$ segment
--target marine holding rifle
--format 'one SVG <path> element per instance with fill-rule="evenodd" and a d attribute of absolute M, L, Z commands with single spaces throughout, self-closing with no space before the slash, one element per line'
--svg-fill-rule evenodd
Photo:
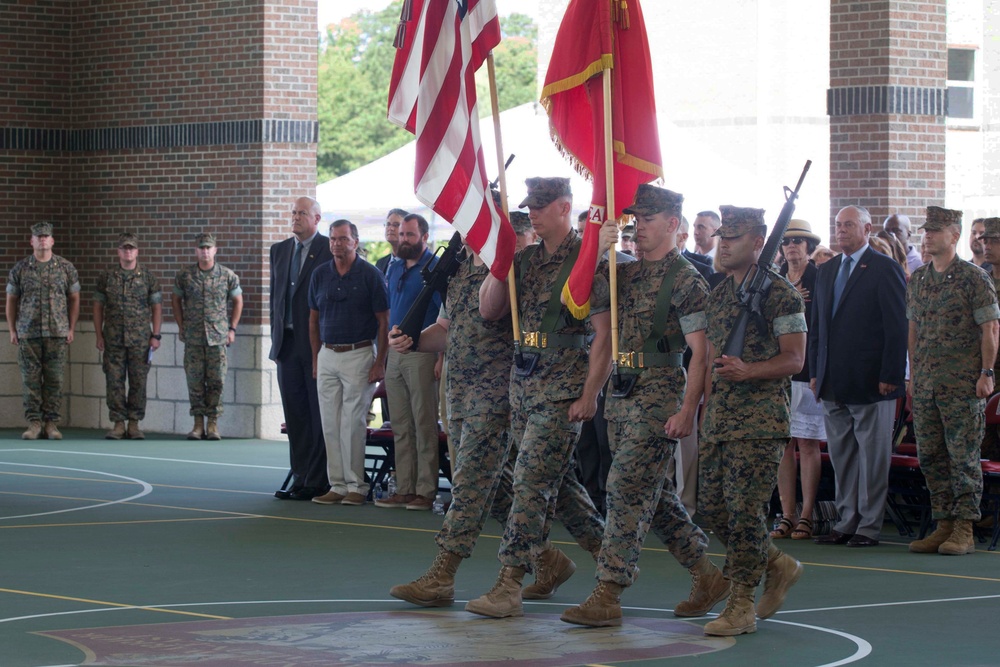
<path fill-rule="evenodd" d="M 803 573 L 801 563 L 771 545 L 766 523 L 768 502 L 775 486 L 778 466 L 790 430 L 790 377 L 803 367 L 807 329 L 803 299 L 788 282 L 767 270 L 784 229 L 780 217 L 775 229 L 776 239 L 769 240 L 765 254 L 765 227 L 762 209 L 721 206 L 722 225 L 713 235 L 720 237 L 718 253 L 722 266 L 732 274 L 710 294 L 707 308 L 709 375 L 706 379 L 706 402 L 700 442 L 699 513 L 726 547 L 725 577 L 733 588 L 721 617 L 705 625 L 705 634 L 728 636 L 756 632 L 755 615 L 767 619 L 779 609 L 789 589 Z M 741 314 L 747 312 L 747 303 L 756 301 L 759 309 L 746 328 L 740 356 L 721 353 Z M 749 299 L 745 289 L 760 284 L 751 280 L 761 270 L 770 290 Z M 763 594 L 755 609 L 755 594 L 762 577 L 765 581 Z"/>
<path fill-rule="evenodd" d="M 585 602 L 562 613 L 562 621 L 589 626 L 618 626 L 623 621 L 619 594 L 634 582 L 643 541 L 650 524 L 681 565 L 690 570 L 694 582 L 689 600 L 681 602 L 674 611 L 679 616 L 701 616 L 729 594 L 729 584 L 706 556 L 708 540 L 703 531 L 694 524 L 676 494 L 673 481 L 666 478 L 666 468 L 679 439 L 692 432 L 704 385 L 707 363 L 706 317 L 707 283 L 676 247 L 684 196 L 652 185 L 640 185 L 633 204 L 623 212 L 637 216 L 633 241 L 643 260 L 617 265 L 620 341 L 617 374 L 632 381 L 614 381 L 617 390 L 608 395 L 605 410 L 613 459 L 607 485 L 607 523 L 597 565 L 597 586 Z M 602 256 L 619 235 L 613 218 L 602 226 L 598 256 Z M 689 379 L 684 379 L 683 356 L 688 346 L 692 351 Z"/>

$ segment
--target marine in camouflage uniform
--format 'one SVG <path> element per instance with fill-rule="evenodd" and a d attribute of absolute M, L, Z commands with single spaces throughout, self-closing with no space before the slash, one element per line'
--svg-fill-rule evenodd
<path fill-rule="evenodd" d="M 146 384 L 152 352 L 160 346 L 162 315 L 162 293 L 158 279 L 146 269 L 138 266 L 138 237 L 131 233 L 122 233 L 117 237 L 118 265 L 100 274 L 94 294 L 93 312 L 96 335 L 96 346 L 103 354 L 103 367 L 106 377 L 106 394 L 112 428 L 106 435 L 106 439 L 145 439 L 138 423 L 145 417 L 147 395 Z M 126 432 L 125 420 L 129 422 Z"/>
<path fill-rule="evenodd" d="M 991 278 L 995 291 L 1000 292 L 1000 217 L 994 217 L 983 220 L 985 231 L 981 238 L 984 244 L 986 261 L 992 264 Z M 980 457 L 993 461 L 1000 461 L 1000 425 L 995 425 L 986 424 L 981 449 Z M 1000 371 L 1000 357 L 994 364 L 995 377 Z"/>
<path fill-rule="evenodd" d="M 699 486 L 698 511 L 726 548 L 725 576 L 732 583 L 732 592 L 723 615 L 705 626 L 706 635 L 737 635 L 756 631 L 754 600 L 756 589 L 766 571 L 765 589 L 755 613 L 763 619 L 773 615 L 783 602 L 788 589 L 801 576 L 802 564 L 771 545 L 766 521 L 768 503 L 776 483 L 778 465 L 790 433 L 790 376 L 803 367 L 806 325 L 803 299 L 787 280 L 775 274 L 771 276 L 772 286 L 761 308 L 766 331 L 753 319 L 747 329 L 742 357 L 722 357 L 722 351 L 741 309 L 737 293 L 738 282 L 756 260 L 764 241 L 763 209 L 721 206 L 722 224 L 714 235 L 721 237 L 719 250 L 724 267 L 734 272 L 710 294 L 707 312 L 711 383 L 699 445 Z"/>
<path fill-rule="evenodd" d="M 589 353 L 594 362 L 589 364 L 586 344 L 587 322 L 573 319 L 564 305 L 557 308 L 555 318 L 545 318 L 553 293 L 557 306 L 562 284 L 557 284 L 564 265 L 570 267 L 582 241 L 571 224 L 571 197 L 568 178 L 532 178 L 527 180 L 528 196 L 520 205 L 529 207 L 532 223 L 543 242 L 516 253 L 514 261 L 521 329 L 524 333 L 522 352 L 538 355 L 537 366 L 530 376 L 522 376 L 512 367 L 510 388 L 512 445 L 518 450 L 513 476 L 514 498 L 499 552 L 502 567 L 497 583 L 489 593 L 467 604 L 466 610 L 492 617 L 522 616 L 521 581 L 525 572 L 533 571 L 533 563 L 539 562 L 538 578 L 552 579 L 549 594 L 572 574 L 576 566 L 562 552 L 548 545 L 548 531 L 555 513 L 558 493 L 571 463 L 581 421 L 594 415 L 597 397 L 610 369 L 608 293 L 605 265 L 599 265 L 590 300 L 590 320 L 596 334 Z M 489 276 L 481 289 L 480 309 L 487 319 L 495 319 L 509 308 L 506 285 Z M 603 522 L 583 488 L 579 498 L 595 523 Z"/>
<path fill-rule="evenodd" d="M 644 260 L 617 265 L 620 344 L 617 372 L 621 381 L 635 380 L 627 396 L 611 391 L 605 407 L 613 458 L 607 484 L 608 496 L 607 524 L 597 566 L 597 586 L 585 603 L 563 612 L 563 621 L 595 627 L 621 625 L 620 592 L 633 584 L 643 542 L 651 524 L 681 565 L 692 570 L 694 582 L 691 599 L 681 603 L 675 613 L 685 616 L 703 615 L 728 594 L 729 588 L 720 571 L 706 557 L 708 538 L 690 519 L 667 474 L 667 463 L 672 457 L 679 438 L 692 432 L 703 389 L 707 363 L 706 321 L 707 283 L 676 246 L 682 211 L 683 195 L 649 185 L 640 185 L 633 204 L 623 212 L 637 216 L 637 246 Z M 614 220 L 606 222 L 601 234 L 601 249 L 618 235 Z M 690 388 L 683 367 L 683 356 L 691 342 Z"/>
<path fill-rule="evenodd" d="M 181 270 L 176 276 L 172 299 L 174 315 L 178 323 L 181 341 L 185 343 L 184 364 L 191 406 L 190 414 L 194 416 L 194 427 L 187 439 L 221 439 L 218 429 L 217 421 L 223 410 L 221 400 L 227 367 L 226 347 L 233 342 L 242 311 L 242 292 L 238 277 L 232 270 L 215 262 L 216 240 L 212 234 L 204 233 L 197 237 L 198 263 Z M 231 316 L 227 313 L 229 301 L 233 303 Z M 207 427 L 203 421 L 207 416 Z"/>
<path fill-rule="evenodd" d="M 924 248 L 934 260 L 916 270 L 907 286 L 907 309 L 914 423 L 920 465 L 929 491 L 933 517 L 939 523 L 932 534 L 909 545 L 912 552 L 958 555 L 975 552 L 972 523 L 980 518 L 982 487 L 980 447 L 984 434 L 985 400 L 993 391 L 999 313 L 996 290 L 989 275 L 974 265 L 957 257 L 955 250 L 961 231 L 961 212 L 931 206 L 927 208 Z"/>
<path fill-rule="evenodd" d="M 62 403 L 68 345 L 72 343 L 79 312 L 79 276 L 73 264 L 53 252 L 52 224 L 37 223 L 31 227 L 33 254 L 15 264 L 9 274 L 6 289 L 6 311 L 11 343 L 18 346 L 18 362 L 23 384 L 23 405 L 28 428 L 22 435 L 23 439 L 35 440 L 42 435 L 51 439 L 63 438 L 57 427 L 62 417 Z"/>

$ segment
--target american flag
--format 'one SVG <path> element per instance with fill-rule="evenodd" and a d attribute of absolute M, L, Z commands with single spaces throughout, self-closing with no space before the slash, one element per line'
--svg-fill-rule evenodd
<path fill-rule="evenodd" d="M 454 225 L 462 234 L 467 244 L 477 252 L 497 278 L 505 280 L 513 258 L 515 239 L 512 227 L 494 203 L 490 193 L 479 129 L 474 75 L 501 38 L 495 0 L 406 0 L 397 37 L 397 50 L 389 90 L 388 119 L 416 135 L 416 156 L 414 190 L 418 199 Z"/>

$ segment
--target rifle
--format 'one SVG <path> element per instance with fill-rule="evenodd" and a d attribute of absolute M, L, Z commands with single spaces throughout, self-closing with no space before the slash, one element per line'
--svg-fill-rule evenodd
<path fill-rule="evenodd" d="M 432 268 L 430 260 L 422 269 L 422 274 L 424 285 L 403 319 L 399 326 L 402 334 L 411 337 L 413 344 L 411 349 L 416 351 L 427 309 L 435 292 L 440 292 L 444 300 L 449 280 L 457 271 L 461 263 L 465 258 L 465 254 L 461 235 L 456 231 L 445 248 L 438 248 L 434 256 L 441 252 L 438 262 Z"/>
<path fill-rule="evenodd" d="M 795 201 L 811 164 L 811 160 L 807 160 L 794 190 L 784 186 L 786 201 L 756 263 L 756 271 L 747 271 L 737 291 L 740 312 L 722 351 L 722 355 L 734 357 L 742 357 L 747 329 L 751 318 L 757 323 L 760 331 L 766 331 L 766 322 L 763 317 L 762 306 L 769 293 L 772 283 L 769 270 L 777 254 L 779 246 L 795 209 Z"/>

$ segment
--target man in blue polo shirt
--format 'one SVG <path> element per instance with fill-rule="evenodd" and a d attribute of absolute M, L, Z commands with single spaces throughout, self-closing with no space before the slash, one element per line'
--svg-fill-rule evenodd
<path fill-rule="evenodd" d="M 357 226 L 346 220 L 337 220 L 330 226 L 330 249 L 334 260 L 316 268 L 309 284 L 308 301 L 310 310 L 309 333 L 313 356 L 313 374 L 316 379 L 322 425 L 326 447 L 330 492 L 313 498 L 313 502 L 324 505 L 339 504 L 357 506 L 364 504 L 370 486 L 365 480 L 364 459 L 367 418 L 376 383 L 384 377 L 387 351 L 389 308 L 386 290 L 381 272 L 356 254 L 359 241 Z"/>
<path fill-rule="evenodd" d="M 390 349 L 386 372 L 386 390 L 395 446 L 396 493 L 375 502 L 377 507 L 431 510 L 438 486 L 438 421 L 437 353 L 415 351 L 404 355 Z M 425 266 L 435 266 L 437 259 L 426 246 L 429 233 L 428 222 L 418 214 L 411 214 L 404 217 L 399 230 L 398 260 L 390 264 L 386 275 L 390 305 L 389 328 L 400 324 L 423 287 L 422 270 Z M 420 331 L 434 323 L 441 306 L 440 295 L 436 293 L 426 311 Z"/>

